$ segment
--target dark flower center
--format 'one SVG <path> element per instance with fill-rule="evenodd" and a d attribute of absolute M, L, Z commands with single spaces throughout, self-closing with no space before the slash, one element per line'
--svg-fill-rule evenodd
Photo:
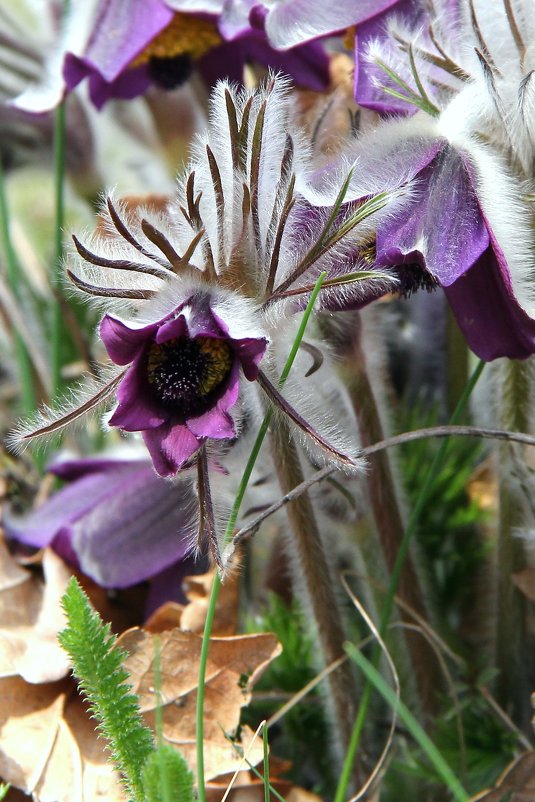
<path fill-rule="evenodd" d="M 161 344 L 153 342 L 148 348 L 147 359 L 147 376 L 149 384 L 157 399 L 164 407 L 182 415 L 201 414 L 208 409 L 228 378 L 233 362 L 233 351 L 226 340 L 207 337 L 199 337 L 192 339 L 185 337 L 178 337 Z"/>
<path fill-rule="evenodd" d="M 417 291 L 421 289 L 431 292 L 437 288 L 438 282 L 434 276 L 415 262 L 410 264 L 403 264 L 396 266 L 395 270 L 399 283 L 396 290 L 402 298 L 407 298 Z"/>
<path fill-rule="evenodd" d="M 192 73 L 193 65 L 191 56 L 187 53 L 184 53 L 170 57 L 162 57 L 152 56 L 148 62 L 148 69 L 151 80 L 158 86 L 164 89 L 169 90 L 175 89 L 185 83 Z"/>

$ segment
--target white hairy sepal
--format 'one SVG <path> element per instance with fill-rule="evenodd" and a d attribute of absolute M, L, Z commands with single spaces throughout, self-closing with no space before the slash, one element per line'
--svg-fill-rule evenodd
<path fill-rule="evenodd" d="M 125 369 L 114 366 L 100 367 L 98 379 L 92 377 L 72 388 L 61 400 L 61 406 L 54 407 L 44 405 L 34 413 L 20 421 L 16 427 L 10 432 L 6 440 L 8 447 L 16 453 L 22 453 L 30 443 L 39 447 L 44 446 L 63 434 L 67 427 L 71 430 L 85 423 L 85 413 L 108 407 L 112 404 L 115 396 L 115 388 Z M 108 386 L 111 390 L 106 393 Z"/>
<path fill-rule="evenodd" d="M 487 222 L 504 254 L 509 270 L 516 300 L 530 317 L 535 317 L 535 289 L 533 283 L 533 249 L 535 244 L 532 223 L 532 208 L 523 198 L 529 191 L 529 184 L 520 180 L 512 173 L 505 160 L 496 149 L 485 143 L 470 126 L 470 117 L 465 113 L 473 98 L 471 89 L 458 95 L 437 120 L 437 132 L 446 138 L 458 151 L 468 155 L 476 177 L 475 193 Z"/>
<path fill-rule="evenodd" d="M 305 336 L 305 341 L 320 351 L 323 357 L 322 365 L 310 375 L 306 376 L 313 363 L 313 358 L 302 347 L 298 352 L 290 374 L 280 392 L 285 399 L 313 429 L 332 446 L 350 459 L 354 466 L 344 464 L 333 458 L 308 435 L 306 431 L 292 422 L 277 405 L 272 405 L 276 427 L 278 415 L 282 417 L 312 460 L 320 465 L 333 464 L 349 474 L 365 470 L 365 463 L 360 454 L 356 422 L 344 386 L 337 376 L 328 346 L 323 340 L 315 339 L 310 324 Z M 281 348 L 281 340 L 292 343 L 291 333 L 297 325 L 297 316 L 286 322 L 287 330 L 284 337 L 274 342 L 262 366 L 272 384 L 276 387 L 289 351 L 288 347 Z"/>

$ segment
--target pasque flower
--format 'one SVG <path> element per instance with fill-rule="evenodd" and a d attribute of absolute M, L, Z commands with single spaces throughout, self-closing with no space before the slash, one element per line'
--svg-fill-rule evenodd
<path fill-rule="evenodd" d="M 49 109 L 58 103 L 64 92 L 72 90 L 84 79 L 88 79 L 90 96 L 97 109 L 111 98 L 131 99 L 143 93 L 152 85 L 165 89 L 173 89 L 183 84 L 195 68 L 209 87 L 222 77 L 242 82 L 244 64 L 253 61 L 291 75 L 298 84 L 317 90 L 325 89 L 329 83 L 328 58 L 321 45 L 314 43 L 297 47 L 287 54 L 272 48 L 262 30 L 252 29 L 241 32 L 233 42 L 227 42 L 218 27 L 224 0 L 168 0 L 91 0 L 87 3 L 74 4 L 68 16 L 62 41 L 53 54 L 44 80 L 30 88 L 15 101 L 18 107 L 37 112 Z"/>
<path fill-rule="evenodd" d="M 291 347 L 304 303 L 322 270 L 327 273 L 320 304 L 341 309 L 363 292 L 359 246 L 384 214 L 390 214 L 403 192 L 376 194 L 377 184 L 361 178 L 362 199 L 341 209 L 351 167 L 344 163 L 327 181 L 312 183 L 308 147 L 293 124 L 285 80 L 272 79 L 253 93 L 219 84 L 213 96 L 211 126 L 194 144 L 192 160 L 180 182 L 177 197 L 163 214 L 137 208 L 134 214 L 114 198 L 107 198 L 104 212 L 109 235 L 74 238 L 77 258 L 68 274 L 80 291 L 106 311 L 99 330 L 112 363 L 122 367 L 95 387 L 61 419 L 48 415 L 34 426 L 24 427 L 23 438 L 54 431 L 115 393 L 118 402 L 108 424 L 142 434 L 158 473 L 167 477 L 196 462 L 203 479 L 208 465 L 204 445 L 225 447 L 259 415 L 259 401 L 252 384 L 261 387 L 261 396 L 274 403 L 320 452 L 351 467 L 353 450 L 335 432 L 343 427 L 343 393 L 330 369 L 330 359 L 314 342 L 313 329 L 295 370 L 303 372 L 299 381 L 285 385 L 284 396 L 277 387 L 278 376 Z M 306 408 L 306 416 L 298 412 L 293 402 Z M 384 274 L 372 280 L 385 286 Z"/>
<path fill-rule="evenodd" d="M 532 286 L 533 238 L 530 208 L 522 198 L 519 182 L 511 176 L 503 159 L 466 126 L 466 117 L 461 113 L 465 100 L 461 95 L 436 119 L 421 112 L 408 120 L 383 123 L 359 141 L 351 154 L 365 162 L 370 175 L 390 189 L 412 180 L 415 192 L 397 213 L 380 221 L 367 255 L 372 267 L 394 269 L 398 278 L 400 292 L 406 295 L 420 288 L 442 287 L 470 347 L 482 359 L 491 360 L 501 356 L 524 358 L 535 352 L 535 306 Z M 347 197 L 356 198 L 351 185 Z"/>

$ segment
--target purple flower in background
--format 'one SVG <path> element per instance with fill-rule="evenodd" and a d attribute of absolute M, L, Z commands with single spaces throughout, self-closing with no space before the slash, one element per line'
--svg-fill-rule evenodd
<path fill-rule="evenodd" d="M 342 33 L 347 29 L 356 27 L 355 46 L 355 99 L 361 105 L 376 108 L 374 101 L 368 103 L 374 79 L 369 73 L 369 66 L 363 60 L 363 55 L 369 41 L 379 35 L 384 36 L 386 32 L 385 19 L 392 11 L 409 14 L 411 23 L 422 13 L 418 0 L 350 0 L 350 2 L 326 4 L 320 0 L 280 0 L 273 4 L 256 3 L 252 0 L 230 0 L 225 6 L 220 27 L 227 37 L 245 31 L 249 22 L 252 26 L 263 27 L 271 46 L 286 51 L 306 43 L 310 46 L 318 39 Z M 381 111 L 398 111 L 400 106 L 404 112 L 407 105 L 388 97 L 381 91 Z"/>
<path fill-rule="evenodd" d="M 160 574 L 174 568 L 178 587 L 180 570 L 189 571 L 191 567 L 188 556 L 195 528 L 195 496 L 191 479 L 170 483 L 155 475 L 150 461 L 143 459 L 114 459 L 101 457 L 70 460 L 56 463 L 49 468 L 51 473 L 68 483 L 29 515 L 19 520 L 7 515 L 6 528 L 9 537 L 29 546 L 40 548 L 50 545 L 60 556 L 104 587 L 124 588 L 149 579 L 157 581 Z"/>
<path fill-rule="evenodd" d="M 315 43 L 296 48 L 287 53 L 280 53 L 270 45 L 263 31 L 253 28 L 244 31 L 231 42 L 227 42 L 218 27 L 224 0 L 169 0 L 94 0 L 74 7 L 68 20 L 62 46 L 54 53 L 44 80 L 37 86 L 32 86 L 15 100 L 17 106 L 38 113 L 51 108 L 59 102 L 64 92 L 72 90 L 84 79 L 88 80 L 90 97 L 98 109 L 110 98 L 130 99 L 144 93 L 152 84 L 164 89 L 173 89 L 183 84 L 195 68 L 209 87 L 222 77 L 242 83 L 245 63 L 254 62 L 290 74 L 297 84 L 316 90 L 323 90 L 329 85 L 328 58 L 321 45 Z"/>
<path fill-rule="evenodd" d="M 232 439 L 236 434 L 235 424 L 229 412 L 238 399 L 240 367 L 249 382 L 257 378 L 259 363 L 263 356 L 268 342 L 265 337 L 232 337 L 232 318 L 226 323 L 212 307 L 210 296 L 198 291 L 159 320 L 137 329 L 110 315 L 105 315 L 100 328 L 101 337 L 112 361 L 118 365 L 131 365 L 117 389 L 118 406 L 108 423 L 130 432 L 141 431 L 157 472 L 163 476 L 175 474 L 199 448 L 206 439 Z"/>

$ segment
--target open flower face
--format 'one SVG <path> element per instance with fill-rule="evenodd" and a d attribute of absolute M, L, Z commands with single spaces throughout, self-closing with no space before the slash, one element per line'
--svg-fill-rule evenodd
<path fill-rule="evenodd" d="M 277 385 L 298 330 L 303 310 L 320 273 L 326 274 L 317 306 L 334 310 L 349 306 L 368 281 L 391 287 L 389 277 L 360 275 L 359 245 L 402 198 L 399 192 L 377 194 L 377 181 L 360 183 L 364 199 L 342 208 L 352 166 L 344 162 L 326 182 L 312 181 L 311 155 L 303 136 L 292 121 L 286 81 L 272 78 L 263 88 L 250 92 L 219 84 L 213 96 L 211 126 L 194 144 L 192 158 L 179 184 L 178 195 L 164 210 L 128 206 L 109 197 L 102 214 L 106 237 L 99 232 L 75 241 L 76 261 L 68 274 L 78 289 L 105 311 L 99 333 L 113 366 L 112 376 L 89 390 L 80 403 L 55 422 L 46 416 L 28 437 L 53 432 L 104 400 L 115 397 L 117 403 L 107 423 L 124 431 L 141 433 L 158 473 L 165 477 L 196 464 L 203 484 L 208 462 L 205 445 L 212 455 L 218 444 L 231 443 L 240 432 L 242 419 L 253 432 L 266 401 L 278 407 L 315 453 L 354 469 L 356 456 L 344 432 L 344 395 L 327 355 L 314 342 L 313 326 L 307 337 L 308 359 L 302 352 L 296 360 L 302 378 L 286 382 L 283 395 Z"/>
<path fill-rule="evenodd" d="M 248 380 L 254 380 L 258 372 L 258 365 L 267 346 L 267 338 L 262 336 L 237 338 L 232 336 L 229 327 L 213 308 L 210 296 L 198 291 L 163 318 L 140 328 L 134 328 L 109 315 L 104 316 L 100 330 L 102 340 L 114 364 L 130 366 L 117 391 L 118 406 L 108 423 L 128 431 L 141 431 L 158 473 L 165 476 L 176 473 L 198 449 L 206 439 L 231 439 L 236 433 L 234 421 L 229 412 L 238 399 L 240 367 Z"/>

